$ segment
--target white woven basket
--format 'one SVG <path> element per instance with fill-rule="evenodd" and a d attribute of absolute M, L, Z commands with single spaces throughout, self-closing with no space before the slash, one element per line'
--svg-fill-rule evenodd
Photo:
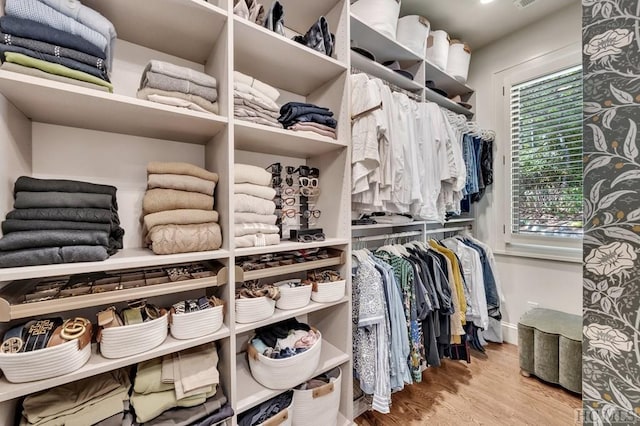
<path fill-rule="evenodd" d="M 18 353 L 0 353 L 0 368 L 9 382 L 16 383 L 20 383 L 47 379 L 67 374 L 77 370 L 86 364 L 91 355 L 91 344 L 86 345 L 82 350 L 78 350 L 78 341 L 74 340 L 48 348 L 28 352 Z"/>
<path fill-rule="evenodd" d="M 395 40 L 397 28 L 397 24 L 400 12 L 401 5 L 399 0 L 359 0 L 351 5 L 351 13 L 358 17 L 367 24 L 390 39 Z"/>
<path fill-rule="evenodd" d="M 315 389 L 307 390 L 300 390 L 294 389 L 293 408 L 293 426 L 335 426 L 337 423 L 340 401 L 341 389 L 341 368 L 336 368 L 327 373 L 332 378 L 330 383 Z"/>
<path fill-rule="evenodd" d="M 449 51 L 450 39 L 448 34 L 442 30 L 432 30 L 428 38 L 427 43 L 426 58 L 443 71 L 446 70 L 447 66 Z"/>
<path fill-rule="evenodd" d="M 312 286 L 308 285 L 293 288 L 285 286 L 280 286 L 280 284 L 290 282 L 294 280 L 288 280 L 274 283 L 274 285 L 280 288 L 280 297 L 276 303 L 276 307 L 279 309 L 286 310 L 299 309 L 309 304 L 311 298 Z"/>
<path fill-rule="evenodd" d="M 471 52 L 469 47 L 465 43 L 455 40 L 451 42 L 449 49 L 447 67 L 446 71 L 457 80 L 464 84 L 467 80 L 470 63 Z"/>
<path fill-rule="evenodd" d="M 423 17 L 418 15 L 410 15 L 402 17 L 398 20 L 397 33 L 397 41 L 404 45 L 415 53 L 421 58 L 424 58 L 426 54 L 426 47 L 430 29 L 430 22 Z"/>
<path fill-rule="evenodd" d="M 148 351 L 158 346 L 164 342 L 168 334 L 168 313 L 159 318 L 150 321 L 132 325 L 106 328 L 102 330 L 101 334 L 100 349 L 101 355 L 108 359 L 122 358 L 134 355 Z"/>
<path fill-rule="evenodd" d="M 281 390 L 291 388 L 313 377 L 320 360 L 322 338 L 320 336 L 317 342 L 308 350 L 300 354 L 288 358 L 278 359 L 271 359 L 259 353 L 251 346 L 249 353 L 249 365 L 253 376 L 255 380 L 267 388 Z"/>
<path fill-rule="evenodd" d="M 340 280 L 335 282 L 317 283 L 317 291 L 312 292 L 311 297 L 313 301 L 321 303 L 329 303 L 337 301 L 344 297 L 345 293 L 346 285 L 346 280 Z"/>
<path fill-rule="evenodd" d="M 275 311 L 276 302 L 265 296 L 263 297 L 244 299 L 236 299 L 235 301 L 236 323 L 250 323 L 260 321 L 271 317 Z"/>
<path fill-rule="evenodd" d="M 256 425 L 259 426 L 292 426 L 293 411 L 293 407 L 294 401 L 292 401 L 291 405 L 276 415 L 267 420 L 263 423 Z"/>
<path fill-rule="evenodd" d="M 224 306 L 220 305 L 215 307 L 189 313 L 171 314 L 171 322 L 170 331 L 172 336 L 177 339 L 193 339 L 214 333 L 222 327 L 223 321 Z"/>

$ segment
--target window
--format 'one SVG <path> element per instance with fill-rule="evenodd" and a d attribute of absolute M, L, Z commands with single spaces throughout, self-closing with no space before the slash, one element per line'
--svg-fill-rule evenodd
<path fill-rule="evenodd" d="M 512 237 L 565 237 L 580 238 L 582 234 L 582 86 L 582 68 L 577 66 L 511 85 L 510 90 L 510 122 L 511 144 L 510 176 L 511 180 L 511 208 L 510 233 Z"/>

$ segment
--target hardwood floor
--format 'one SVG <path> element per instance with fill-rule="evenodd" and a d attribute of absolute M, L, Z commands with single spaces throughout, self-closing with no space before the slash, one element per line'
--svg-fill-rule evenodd
<path fill-rule="evenodd" d="M 576 409 L 582 408 L 580 397 L 559 387 L 545 383 L 533 377 L 527 378 L 520 376 L 517 347 L 509 344 L 489 344 L 485 355 L 473 351 L 472 363 L 468 364 L 458 361 L 444 361 L 442 368 L 431 368 L 424 372 L 422 383 L 406 387 L 403 391 L 393 395 L 393 403 L 390 414 L 386 415 L 370 411 L 357 418 L 355 423 L 360 426 L 379 426 L 396 425 L 401 426 L 438 425 L 545 425 L 576 425 Z"/>

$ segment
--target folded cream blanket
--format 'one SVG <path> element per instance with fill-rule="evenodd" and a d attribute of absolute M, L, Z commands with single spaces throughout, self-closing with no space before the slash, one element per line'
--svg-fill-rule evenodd
<path fill-rule="evenodd" d="M 218 222 L 219 218 L 217 211 L 210 211 L 191 209 L 179 209 L 177 210 L 169 210 L 145 215 L 143 219 L 143 232 L 145 240 L 145 244 L 150 245 L 151 243 L 148 233 L 152 229 L 157 226 L 168 225 L 193 225 L 205 223 Z"/>
<path fill-rule="evenodd" d="M 245 212 L 266 215 L 270 215 L 274 214 L 276 207 L 275 203 L 269 200 L 244 194 L 234 194 L 235 210 L 237 212 Z"/>
<path fill-rule="evenodd" d="M 261 215 L 252 213 L 234 212 L 234 220 L 235 224 L 254 223 L 260 223 L 272 225 L 275 225 L 277 221 L 277 216 L 272 214 L 273 215 Z"/>
<path fill-rule="evenodd" d="M 267 186 L 271 185 L 271 174 L 267 171 L 260 167 L 244 164 L 235 164 L 234 169 L 234 183 L 238 184 L 241 183 L 250 183 L 258 185 Z"/>
<path fill-rule="evenodd" d="M 247 235 L 256 234 L 260 233 L 263 234 L 279 234 L 279 227 L 275 225 L 266 224 L 262 223 L 243 223 L 241 224 L 235 224 L 234 228 L 235 232 L 235 237 L 239 237 Z"/>
<path fill-rule="evenodd" d="M 213 196 L 216 184 L 216 182 L 192 176 L 169 174 L 148 174 L 148 189 L 161 188 L 179 190 L 183 191 L 200 193 Z"/>
<path fill-rule="evenodd" d="M 256 117 L 255 114 L 251 114 L 246 108 L 235 106 L 234 109 L 234 115 L 238 120 L 267 126 L 282 129 L 282 125 L 276 120 L 272 118 Z"/>
<path fill-rule="evenodd" d="M 280 107 L 273 101 L 254 89 L 248 86 L 246 86 L 240 83 L 234 83 L 234 98 L 238 98 L 252 102 L 258 105 L 267 110 L 275 111 L 279 111 Z"/>
<path fill-rule="evenodd" d="M 143 74 L 143 78 L 140 88 L 149 87 L 170 91 L 174 91 L 201 96 L 211 102 L 217 102 L 217 90 L 215 89 L 199 85 L 186 80 L 173 78 L 166 75 L 153 72 L 148 72 Z"/>
<path fill-rule="evenodd" d="M 149 95 L 147 98 L 148 100 L 153 102 L 176 107 L 188 109 L 199 112 L 208 113 L 211 112 L 188 100 L 161 95 Z M 217 102 L 211 105 L 217 105 Z M 212 113 L 217 114 L 217 111 Z"/>
<path fill-rule="evenodd" d="M 253 88 L 267 97 L 276 102 L 280 95 L 279 91 L 275 88 L 263 82 L 252 77 L 237 71 L 234 71 L 234 81 L 241 83 L 245 85 Z"/>
<path fill-rule="evenodd" d="M 145 69 L 143 73 L 150 71 L 169 76 L 174 78 L 187 80 L 205 87 L 216 88 L 217 84 L 215 77 L 209 75 L 192 69 L 157 60 L 151 60 Z"/>
<path fill-rule="evenodd" d="M 149 189 L 146 193 L 143 199 L 143 211 L 144 215 L 169 210 L 186 209 L 213 210 L 214 204 L 214 197 L 200 193 L 190 192 L 168 189 Z"/>
<path fill-rule="evenodd" d="M 276 190 L 270 187 L 248 183 L 235 183 L 234 186 L 234 194 L 243 194 L 250 195 L 261 198 L 269 200 L 273 200 L 276 195 Z"/>
<path fill-rule="evenodd" d="M 234 238 L 235 244 L 235 248 L 260 247 L 272 245 L 276 245 L 280 243 L 280 239 L 279 234 L 253 234 Z"/>
<path fill-rule="evenodd" d="M 239 96 L 234 96 L 234 106 L 237 107 L 243 106 L 255 112 L 259 116 L 263 116 L 269 118 L 273 118 L 277 120 L 280 116 L 279 110 L 275 110 L 264 108 L 264 106 L 260 104 L 244 98 Z"/>
<path fill-rule="evenodd" d="M 184 100 L 192 103 L 211 113 L 219 114 L 218 102 L 211 102 L 197 95 L 184 93 L 173 91 L 168 91 L 160 89 L 145 87 L 137 91 L 137 97 L 141 99 L 151 100 L 157 102 L 163 103 L 159 97 Z"/>
<path fill-rule="evenodd" d="M 147 167 L 147 174 L 172 174 L 193 176 L 218 183 L 218 176 L 216 173 L 210 172 L 204 169 L 189 163 L 177 162 L 150 162 Z"/>
<path fill-rule="evenodd" d="M 150 242 L 150 247 L 154 253 L 158 255 L 208 251 L 220 249 L 222 242 L 222 238 L 220 226 L 216 223 L 202 223 L 204 224 L 184 225 L 161 225 L 153 227 L 149 232 L 148 237 Z"/>

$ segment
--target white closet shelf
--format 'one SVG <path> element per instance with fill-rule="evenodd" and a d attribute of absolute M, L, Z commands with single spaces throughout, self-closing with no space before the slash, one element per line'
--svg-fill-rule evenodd
<path fill-rule="evenodd" d="M 221 329 L 215 333 L 195 339 L 185 340 L 178 340 L 169 335 L 163 344 L 149 351 L 129 357 L 117 359 L 106 359 L 97 352 L 97 345 L 93 344 L 91 358 L 83 367 L 74 372 L 61 376 L 39 381 L 23 383 L 10 383 L 4 378 L 0 379 L 0 402 L 10 400 L 72 382 L 124 367 L 172 353 L 180 351 L 229 337 L 230 333 L 227 326 L 223 325 Z"/>
<path fill-rule="evenodd" d="M 356 52 L 351 51 L 351 66 L 372 76 L 374 76 L 393 84 L 401 88 L 412 91 L 418 91 L 423 89 L 424 85 L 401 75 L 379 63 L 375 62 Z"/>
<path fill-rule="evenodd" d="M 260 279 L 285 275 L 302 272 L 310 270 L 320 269 L 340 265 L 346 263 L 346 253 L 343 251 L 329 249 L 330 257 L 326 259 L 320 259 L 313 261 L 308 261 L 300 263 L 294 263 L 290 265 L 284 265 L 276 267 L 269 267 L 262 269 L 247 271 L 243 271 L 240 267 L 236 267 L 236 272 L 235 274 L 236 282 Z"/>
<path fill-rule="evenodd" d="M 240 248 L 235 250 L 235 257 L 272 253 L 309 249 L 316 248 L 349 245 L 349 240 L 342 238 L 328 238 L 324 241 L 320 241 L 307 243 L 300 243 L 282 239 L 280 244 L 261 247 Z"/>
<path fill-rule="evenodd" d="M 326 303 L 321 303 L 312 301 L 306 306 L 302 308 L 290 310 L 284 310 L 276 309 L 274 315 L 262 321 L 246 324 L 236 324 L 235 329 L 236 334 L 243 333 L 274 323 L 298 316 L 318 311 L 337 305 L 347 302 L 350 299 L 346 296 L 336 302 Z"/>
<path fill-rule="evenodd" d="M 366 49 L 375 55 L 377 61 L 382 62 L 390 60 L 407 61 L 421 61 L 424 59 L 416 53 L 412 51 L 407 47 L 379 32 L 375 29 L 371 27 L 357 16 L 351 13 L 350 19 L 351 33 L 351 39 L 355 41 L 355 46 Z"/>
<path fill-rule="evenodd" d="M 467 85 L 460 82 L 452 76 L 435 65 L 428 60 L 425 60 L 426 72 L 427 80 L 434 81 L 435 87 L 446 92 L 451 97 L 456 95 L 460 95 L 463 101 L 467 101 L 473 93 L 475 91 Z"/>
<path fill-rule="evenodd" d="M 444 226 L 440 222 L 430 221 L 415 221 L 399 224 L 390 224 L 382 223 L 366 225 L 356 225 L 352 226 L 352 231 L 378 229 L 401 228 L 405 227 L 422 226 L 424 225 L 429 226 Z M 447 224 L 472 222 L 476 219 L 472 218 L 456 218 L 446 221 L 444 224 L 445 228 Z"/>
<path fill-rule="evenodd" d="M 252 123 L 236 119 L 234 124 L 235 130 L 235 149 L 247 151 L 301 158 L 308 158 L 348 147 L 343 142 L 311 132 L 299 132 Z"/>
<path fill-rule="evenodd" d="M 244 352 L 237 355 L 236 362 L 237 384 L 237 415 L 257 405 L 286 391 L 269 389 L 261 385 L 252 377 L 246 354 Z M 319 365 L 312 377 L 319 375 L 341 365 L 349 360 L 349 354 L 343 352 L 325 340 L 323 340 Z M 343 375 L 351 373 L 343 371 Z"/>
<path fill-rule="evenodd" d="M 469 118 L 473 118 L 474 114 L 471 110 L 467 109 L 447 98 L 427 88 L 425 91 L 425 96 L 427 100 L 435 103 L 458 114 L 462 114 Z"/>
<path fill-rule="evenodd" d="M 148 267 L 209 260 L 228 258 L 230 252 L 223 250 L 175 254 L 169 255 L 155 255 L 151 250 L 142 248 L 123 249 L 106 260 L 98 262 L 66 263 L 62 264 L 30 266 L 0 269 L 0 282 L 43 277 L 47 277 L 123 269 Z"/>
<path fill-rule="evenodd" d="M 0 93 L 6 97 L 29 118 L 37 122 L 109 132 L 199 144 L 205 144 L 228 124 L 226 118 L 212 114 L 193 111 L 152 102 L 118 94 L 114 94 L 8 71 L 0 70 Z"/>
<path fill-rule="evenodd" d="M 311 26 L 319 18 L 328 14 L 341 0 L 317 0 L 302 2 L 299 0 L 279 0 L 283 6 L 285 11 L 285 23 L 286 27 L 290 28 L 301 34 L 305 34 Z"/>
<path fill-rule="evenodd" d="M 99 12 L 110 20 L 114 25 L 118 34 L 118 38 L 159 51 L 204 65 L 226 23 L 227 13 L 224 9 L 202 0 L 89 0 L 84 0 L 85 5 Z"/>
<path fill-rule="evenodd" d="M 327 56 L 239 17 L 234 17 L 234 52 L 235 69 L 273 86 L 305 97 L 347 70 L 347 66 L 335 59 Z"/>

